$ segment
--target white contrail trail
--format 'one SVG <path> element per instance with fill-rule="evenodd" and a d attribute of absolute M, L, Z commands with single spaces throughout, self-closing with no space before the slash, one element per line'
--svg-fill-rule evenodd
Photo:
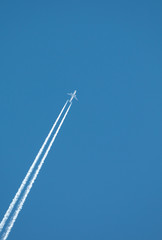
<path fill-rule="evenodd" d="M 63 117 L 61 122 L 58 127 L 58 128 L 51 141 L 38 167 L 27 188 L 23 196 L 18 205 L 17 209 L 16 209 L 14 214 L 10 222 L 9 223 L 5 232 L 3 235 L 2 240 L 6 240 L 10 232 L 11 231 L 14 224 L 21 210 L 28 195 L 40 171 L 43 164 L 44 163 L 47 156 L 53 144 L 60 129 L 69 111 L 72 104 L 72 102 L 65 113 L 64 117 Z"/>
<path fill-rule="evenodd" d="M 51 129 L 43 144 L 38 153 L 33 163 L 27 173 L 21 185 L 18 190 L 9 207 L 4 216 L 0 224 L 0 232 L 2 231 L 4 226 L 12 211 L 24 188 L 34 168 L 39 159 L 39 158 L 43 151 L 53 131 L 63 112 L 68 102 L 68 100 L 67 100 L 59 115 L 56 120 Z"/>

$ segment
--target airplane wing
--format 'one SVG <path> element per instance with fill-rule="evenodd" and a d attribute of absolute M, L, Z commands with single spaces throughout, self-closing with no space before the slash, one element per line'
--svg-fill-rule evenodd
<path fill-rule="evenodd" d="M 74 97 L 78 102 L 78 99 L 75 95 Z"/>

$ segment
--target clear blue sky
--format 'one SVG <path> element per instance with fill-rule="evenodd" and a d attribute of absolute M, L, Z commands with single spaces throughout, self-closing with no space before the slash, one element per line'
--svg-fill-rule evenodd
<path fill-rule="evenodd" d="M 162 70 L 161 66 L 162 62 L 162 1 L 131 1 L 48 1 L 19 1 L 7 1 L 1 0 L 0 5 L 0 106 L 1 117 L 0 132 L 0 215 L 1 219 L 58 114 L 67 98 L 66 93 L 77 89 L 79 101 L 74 103 L 42 170 L 20 214 L 9 239 L 24 240 L 46 239 L 69 240 L 162 240 L 162 225 L 162 193 L 161 189 L 162 163 L 162 150 L 161 146 L 162 134 Z"/>

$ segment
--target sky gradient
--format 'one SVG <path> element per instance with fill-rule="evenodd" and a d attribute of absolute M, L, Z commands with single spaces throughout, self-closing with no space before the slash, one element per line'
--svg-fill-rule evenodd
<path fill-rule="evenodd" d="M 161 141 L 162 135 L 162 93 L 162 30 L 161 1 L 85 1 L 13 1 L 2 1 L 0 3 L 0 69 L 0 103 L 1 119 L 0 130 L 1 134 L 0 143 L 0 220 L 2 218 L 44 140 L 68 97 L 65 93 L 77 90 L 79 102 L 74 102 L 51 151 L 40 173 L 8 239 L 39 240 L 50 239 L 65 240 L 162 240 L 161 222 L 162 218 L 162 193 L 161 189 L 162 163 L 161 159 L 162 155 Z"/>

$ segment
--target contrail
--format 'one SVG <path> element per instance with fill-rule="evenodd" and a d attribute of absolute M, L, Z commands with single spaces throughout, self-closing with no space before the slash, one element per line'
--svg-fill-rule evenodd
<path fill-rule="evenodd" d="M 10 232 L 11 231 L 14 224 L 21 210 L 28 195 L 40 171 L 43 164 L 44 163 L 47 156 L 53 144 L 60 129 L 69 111 L 72 104 L 72 102 L 65 113 L 64 117 L 63 117 L 61 122 L 58 127 L 58 128 L 51 141 L 41 161 L 37 169 L 26 190 L 18 205 L 17 209 L 16 209 L 14 214 L 12 218 L 7 227 L 6 231 L 3 235 L 2 240 L 6 240 Z"/>
<path fill-rule="evenodd" d="M 27 173 L 24 179 L 15 196 L 10 204 L 8 209 L 5 214 L 0 224 L 0 232 L 2 231 L 4 226 L 12 211 L 24 188 L 34 168 L 39 159 L 39 158 L 43 151 L 53 131 L 63 112 L 68 102 L 68 100 L 67 100 L 59 115 L 56 120 L 51 129 L 43 144 L 38 153 L 33 163 Z"/>

